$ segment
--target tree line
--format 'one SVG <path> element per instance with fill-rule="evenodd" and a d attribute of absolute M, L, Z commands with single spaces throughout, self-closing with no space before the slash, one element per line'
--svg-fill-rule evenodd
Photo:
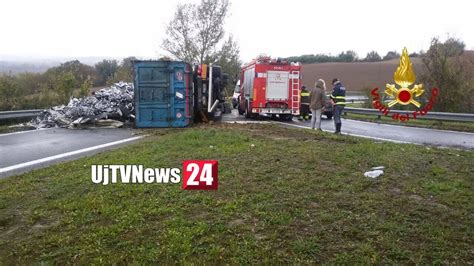
<path fill-rule="evenodd" d="M 337 62 L 374 62 L 385 61 L 399 58 L 400 54 L 396 51 L 389 51 L 385 56 L 381 57 L 378 52 L 372 51 L 367 54 L 365 58 L 359 58 L 356 52 L 352 50 L 347 50 L 349 51 L 344 51 L 337 55 L 323 54 L 310 54 L 298 56 L 291 56 L 285 59 L 292 62 L 300 62 L 304 64 L 318 63 Z M 422 52 L 419 53 L 414 53 L 410 54 L 410 57 L 419 57 Z"/>
<path fill-rule="evenodd" d="M 124 59 L 120 62 L 116 60 L 104 60 L 92 66 L 84 64 L 77 60 L 65 62 L 56 67 L 49 68 L 45 73 L 34 73 L 6 74 L 0 75 L 0 111 L 11 110 L 46 108 L 52 106 L 67 103 L 71 97 L 83 97 L 90 93 L 91 88 L 105 86 L 120 81 L 132 82 L 133 76 L 132 61 L 137 59 L 134 57 L 129 57 Z"/>

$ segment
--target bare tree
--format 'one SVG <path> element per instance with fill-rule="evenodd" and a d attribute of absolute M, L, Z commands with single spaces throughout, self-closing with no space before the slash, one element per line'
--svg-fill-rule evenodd
<path fill-rule="evenodd" d="M 211 55 L 215 47 L 224 36 L 224 23 L 229 5 L 228 0 L 202 0 L 201 4 L 195 9 L 195 27 L 197 30 L 196 44 L 200 63 L 202 63 L 207 56 Z"/>
<path fill-rule="evenodd" d="M 229 4 L 228 0 L 202 0 L 200 4 L 190 4 L 178 5 L 174 17 L 169 24 L 166 33 L 167 35 L 162 44 L 162 48 L 178 59 L 191 63 L 206 63 L 205 60 L 211 58 L 215 52 L 217 44 L 221 41 L 225 34 L 224 27 L 224 23 L 228 13 Z"/>
<path fill-rule="evenodd" d="M 177 58 L 184 61 L 189 62 L 194 62 L 196 58 L 196 48 L 194 44 L 195 33 L 191 25 L 193 25 L 193 13 L 194 5 L 190 4 L 185 4 L 183 5 L 179 4 L 175 13 L 173 20 L 171 20 L 166 31 L 167 37 L 163 42 L 161 47 Z"/>

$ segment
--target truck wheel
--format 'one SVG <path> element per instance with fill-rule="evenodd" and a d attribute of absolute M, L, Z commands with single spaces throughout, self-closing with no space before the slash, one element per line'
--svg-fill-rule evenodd
<path fill-rule="evenodd" d="M 248 107 L 248 102 L 246 102 L 245 107 L 245 118 L 250 119 L 252 118 L 252 114 L 249 112 Z"/>
<path fill-rule="evenodd" d="M 224 113 L 227 114 L 231 113 L 232 111 L 232 107 L 231 103 L 225 102 L 223 105 L 224 109 Z"/>
<path fill-rule="evenodd" d="M 237 103 L 237 107 L 239 115 L 243 115 L 245 113 L 245 109 L 244 111 L 241 107 L 240 97 Z"/>
<path fill-rule="evenodd" d="M 212 74 L 213 78 L 220 77 L 222 74 L 221 67 L 219 66 L 213 66 L 212 69 L 213 73 Z"/>
<path fill-rule="evenodd" d="M 223 112 L 219 109 L 215 109 L 217 110 L 213 110 L 215 111 L 211 113 L 208 113 L 208 117 L 210 121 L 211 120 L 215 122 L 219 122 L 222 121 L 222 116 Z"/>
<path fill-rule="evenodd" d="M 238 111 L 239 115 L 244 115 L 245 111 L 240 108 L 240 105 L 238 105 L 237 109 L 238 107 Z"/>
<path fill-rule="evenodd" d="M 291 115 L 280 115 L 281 120 L 286 121 L 292 121 L 293 117 L 293 115 L 289 114 Z"/>
<path fill-rule="evenodd" d="M 229 75 L 225 73 L 223 74 L 222 75 L 223 85 L 226 86 L 229 84 Z"/>

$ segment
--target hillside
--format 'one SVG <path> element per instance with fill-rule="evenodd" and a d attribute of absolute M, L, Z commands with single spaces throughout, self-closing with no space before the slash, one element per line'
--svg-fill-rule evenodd
<path fill-rule="evenodd" d="M 399 59 L 393 59 L 393 60 L 377 62 L 364 62 L 342 63 L 320 63 L 303 65 L 303 84 L 310 87 L 314 85 L 315 80 L 321 78 L 325 80 L 328 89 L 330 89 L 330 84 L 333 78 L 337 77 L 341 80 L 348 90 L 353 90 L 360 91 L 367 87 L 383 87 L 388 82 L 393 82 L 393 74 L 399 63 Z M 422 65 L 421 59 L 417 58 L 411 58 L 416 74 L 420 72 Z"/>
<path fill-rule="evenodd" d="M 70 61 L 78 60 L 82 63 L 88 65 L 93 66 L 104 59 L 108 59 L 112 60 L 117 58 L 101 57 L 66 57 L 48 58 L 34 57 L 30 58 L 22 57 L 8 56 L 4 56 L 0 55 L 0 74 L 16 74 L 29 72 L 34 73 L 43 73 L 50 68 L 58 66 L 63 63 Z"/>
<path fill-rule="evenodd" d="M 342 63 L 325 63 L 305 64 L 302 71 L 303 77 L 303 84 L 312 87 L 317 79 L 322 78 L 326 81 L 327 89 L 331 88 L 330 84 L 332 79 L 336 77 L 340 79 L 349 91 L 361 91 L 365 88 L 384 87 L 386 83 L 390 82 L 393 83 L 393 75 L 399 63 L 399 59 L 393 59 L 393 60 L 377 62 L 364 62 Z M 471 67 L 473 72 L 472 66 L 474 65 L 474 51 L 469 50 L 464 52 L 462 57 L 465 63 L 465 66 Z M 423 67 L 421 58 L 411 58 L 414 68 L 417 78 L 421 73 Z"/>

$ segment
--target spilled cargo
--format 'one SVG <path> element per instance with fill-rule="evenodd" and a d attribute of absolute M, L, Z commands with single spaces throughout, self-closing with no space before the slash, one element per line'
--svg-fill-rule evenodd
<path fill-rule="evenodd" d="M 30 123 L 37 128 L 43 128 L 58 127 L 71 128 L 87 126 L 112 127 L 120 127 L 125 123 L 133 121 L 135 117 L 135 110 L 133 101 L 134 97 L 134 93 L 133 84 L 123 82 L 119 82 L 107 88 L 101 89 L 95 92 L 90 96 L 82 98 L 72 98 L 67 105 L 56 106 L 49 109 L 45 110 Z"/>

